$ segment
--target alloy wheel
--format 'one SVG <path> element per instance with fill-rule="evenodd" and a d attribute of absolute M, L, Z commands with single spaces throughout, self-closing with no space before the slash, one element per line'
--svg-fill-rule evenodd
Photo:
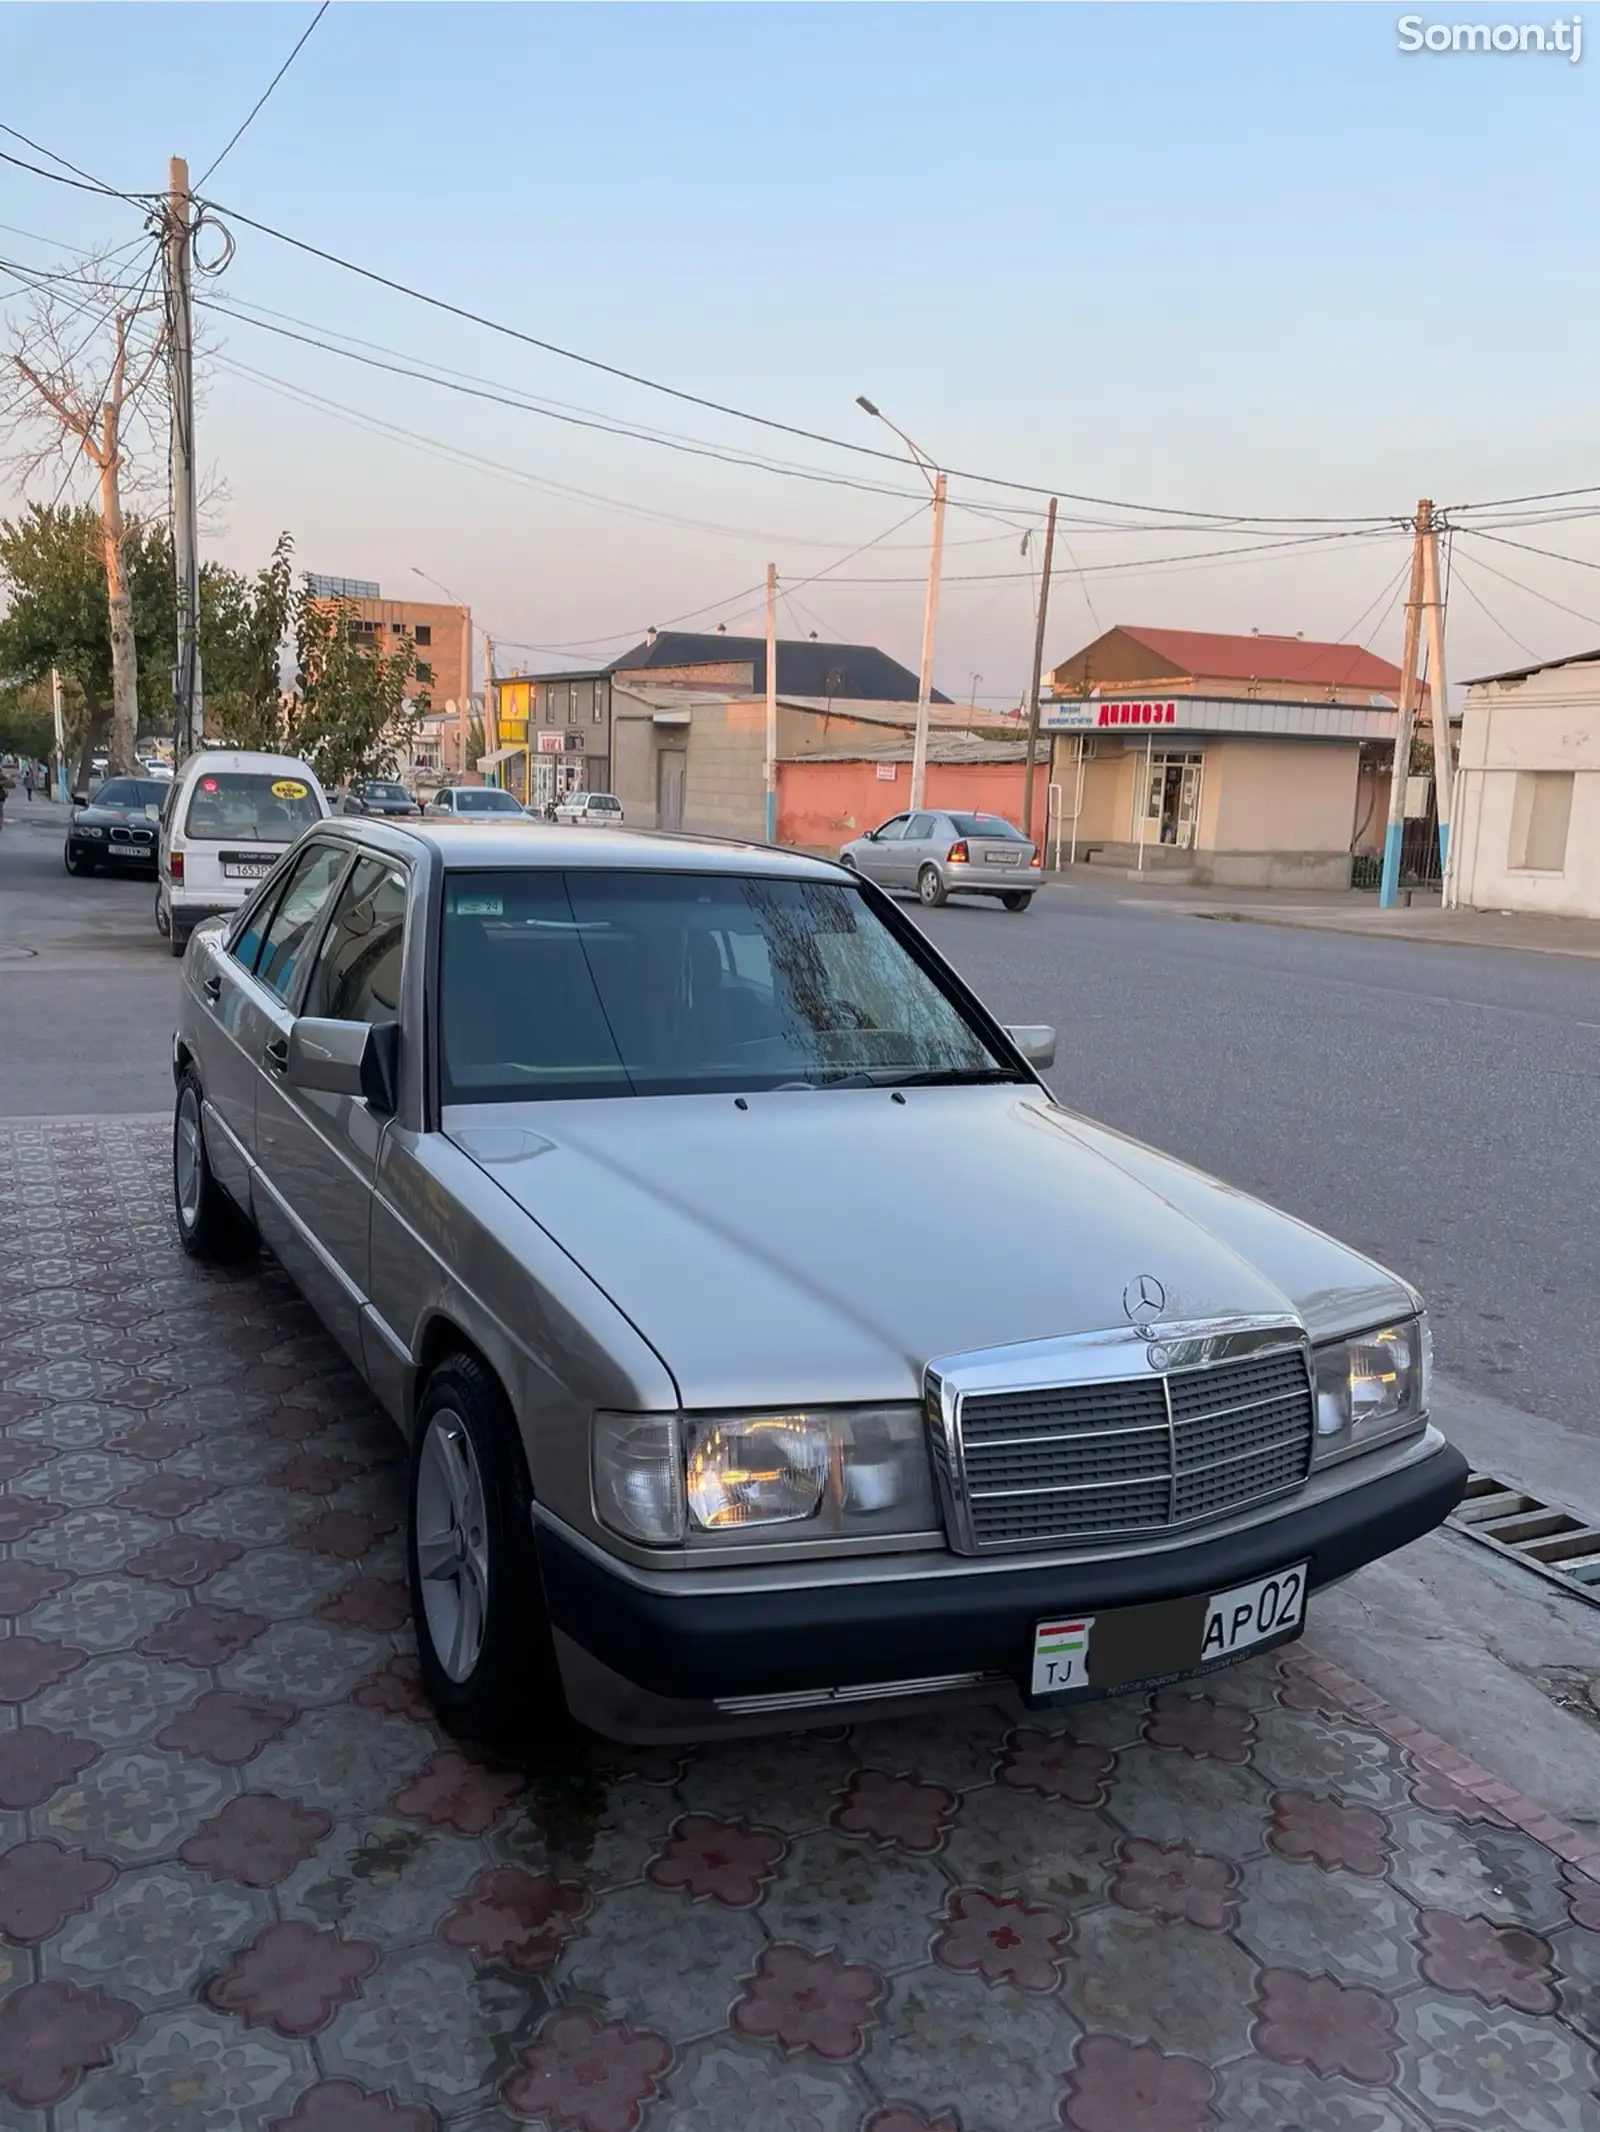
<path fill-rule="evenodd" d="M 486 1499 L 477 1457 L 462 1416 L 448 1407 L 431 1414 L 420 1454 L 416 1494 L 416 1559 L 428 1632 L 439 1663 L 452 1682 L 464 1681 L 473 1673 L 482 1651 L 487 1623 L 489 1588 Z"/>
<path fill-rule="evenodd" d="M 179 1218 L 186 1232 L 192 1231 L 198 1221 L 203 1177 L 203 1142 L 198 1100 L 192 1086 L 186 1086 L 179 1096 L 174 1147 L 174 1183 Z"/>

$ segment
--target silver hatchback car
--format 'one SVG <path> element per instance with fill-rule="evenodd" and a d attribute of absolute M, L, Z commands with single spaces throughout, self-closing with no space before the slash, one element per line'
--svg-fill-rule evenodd
<path fill-rule="evenodd" d="M 1005 818 L 980 813 L 924 810 L 898 815 L 841 848 L 840 862 L 886 889 L 914 891 L 925 906 L 940 907 L 951 894 L 976 894 L 998 899 L 1009 912 L 1025 912 L 1043 881 L 1040 850 Z"/>
<path fill-rule="evenodd" d="M 443 1720 L 468 1738 L 523 1737 L 573 1716 L 618 1739 L 672 1741 L 975 1697 L 1038 1709 L 1208 1671 L 1299 1634 L 1315 1591 L 1436 1525 L 1463 1493 L 1466 1465 L 1428 1423 L 1429 1342 L 1419 1299 L 1403 1280 L 1303 1224 L 1063 1109 L 1040 1080 L 1052 1033 L 1001 1027 L 884 894 L 834 865 L 778 850 L 579 827 L 549 839 L 498 826 L 334 818 L 312 828 L 237 916 L 201 926 L 188 946 L 175 1048 L 174 1196 L 182 1243 L 197 1257 L 270 1246 L 409 1439 L 409 1568 L 422 1673 Z M 881 1212 L 924 1205 L 935 1176 L 941 1205 L 981 1206 L 1030 1243 L 1026 1253 L 894 1250 Z"/>

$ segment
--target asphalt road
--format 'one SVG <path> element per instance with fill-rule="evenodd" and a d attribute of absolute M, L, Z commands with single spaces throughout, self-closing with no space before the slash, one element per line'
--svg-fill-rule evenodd
<path fill-rule="evenodd" d="M 1600 965 L 1585 960 L 1406 943 L 1165 915 L 1127 900 L 1134 890 L 1052 887 L 1020 918 L 983 904 L 918 914 L 929 933 L 1005 1020 L 1054 1022 L 1059 1032 L 1053 1086 L 1063 1102 L 1159 1146 L 1354 1243 L 1413 1280 L 1431 1302 L 1440 1368 L 1479 1391 L 1600 1435 Z"/>
<path fill-rule="evenodd" d="M 932 935 L 1004 1018 L 1055 1023 L 1060 1035 L 1055 1090 L 1071 1106 L 1150 1141 L 1355 1243 L 1411 1278 L 1431 1300 L 1442 1369 L 1479 1392 L 1600 1436 L 1600 1223 L 1600 965 L 1564 958 L 1430 946 L 1168 916 L 1128 901 L 1128 890 L 1052 887 L 1020 918 L 983 905 L 920 915 Z M 164 1110 L 172 1099 L 168 1051 L 179 969 L 154 931 L 148 881 L 68 878 L 61 867 L 61 815 L 13 800 L 0 842 L 0 1115 L 95 1115 Z"/>

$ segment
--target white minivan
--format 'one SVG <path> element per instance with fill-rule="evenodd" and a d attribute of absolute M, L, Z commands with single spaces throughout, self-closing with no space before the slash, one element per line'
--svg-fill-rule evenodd
<path fill-rule="evenodd" d="M 156 926 L 177 956 L 183 955 L 190 932 L 203 918 L 236 910 L 306 828 L 332 811 L 320 782 L 306 761 L 282 754 L 205 748 L 189 757 L 176 774 L 162 814 L 155 907 Z"/>

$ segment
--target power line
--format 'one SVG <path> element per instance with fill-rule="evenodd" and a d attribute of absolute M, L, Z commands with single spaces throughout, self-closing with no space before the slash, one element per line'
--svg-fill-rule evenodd
<path fill-rule="evenodd" d="M 1593 570 L 1600 570 L 1600 562 L 1574 556 L 1558 551 L 1552 551 L 1529 543 L 1513 540 L 1501 535 L 1484 531 L 1474 525 L 1458 529 L 1477 539 L 1490 541 L 1550 559 L 1561 560 L 1568 563 Z"/>
<path fill-rule="evenodd" d="M 327 11 L 330 0 L 322 0 L 319 6 L 292 49 L 232 137 L 196 183 L 203 185 L 226 158 L 268 100 Z"/>
<path fill-rule="evenodd" d="M 1474 589 L 1468 576 L 1458 573 L 1460 585 L 1490 622 L 1510 641 L 1529 658 L 1537 660 L 1541 656 L 1528 646 L 1495 615 Z"/>
<path fill-rule="evenodd" d="M 1600 618 L 1572 608 L 1564 603 L 1523 583 L 1475 556 L 1473 560 L 1474 566 L 1485 571 L 1525 594 L 1538 599 L 1568 615 L 1600 628 Z M 1463 533 L 1471 529 L 1457 528 Z"/>
<path fill-rule="evenodd" d="M 214 212 L 380 287 L 497 334 L 650 391 L 740 421 L 878 462 L 902 466 L 911 463 L 902 455 L 764 415 L 678 387 L 558 344 L 414 287 L 217 202 L 205 202 Z M 1028 483 L 951 466 L 943 469 L 952 478 L 1029 495 L 1059 495 L 1078 503 L 1157 516 L 1194 518 L 1216 525 L 1346 525 L 1400 522 L 1391 512 L 1330 516 L 1207 512 L 1175 506 L 1140 504 L 1074 492 L 1059 484 Z"/>
<path fill-rule="evenodd" d="M 86 190 L 141 205 L 156 195 L 128 193 L 99 179 L 12 127 L 0 121 L 0 131 L 23 144 L 34 152 L 62 166 L 62 171 L 51 170 L 29 163 L 5 150 L 0 150 L 0 158 L 34 174 L 78 190 Z M 74 176 L 64 176 L 61 171 L 72 172 Z"/>
<path fill-rule="evenodd" d="M 1122 575 L 1165 566 L 1199 566 L 1216 559 L 1234 556 L 1251 556 L 1318 545 L 1341 540 L 1368 540 L 1392 537 L 1389 530 L 1364 527 L 1345 532 L 1324 532 L 1283 539 L 1261 539 L 1245 546 L 1208 550 L 1196 554 L 1130 558 L 1126 561 L 1086 565 L 1079 570 L 1079 576 Z M 942 584 L 975 583 L 1032 580 L 1032 571 L 970 573 L 944 573 Z M 921 577 L 862 577 L 836 579 L 839 584 L 885 585 L 922 583 Z"/>

